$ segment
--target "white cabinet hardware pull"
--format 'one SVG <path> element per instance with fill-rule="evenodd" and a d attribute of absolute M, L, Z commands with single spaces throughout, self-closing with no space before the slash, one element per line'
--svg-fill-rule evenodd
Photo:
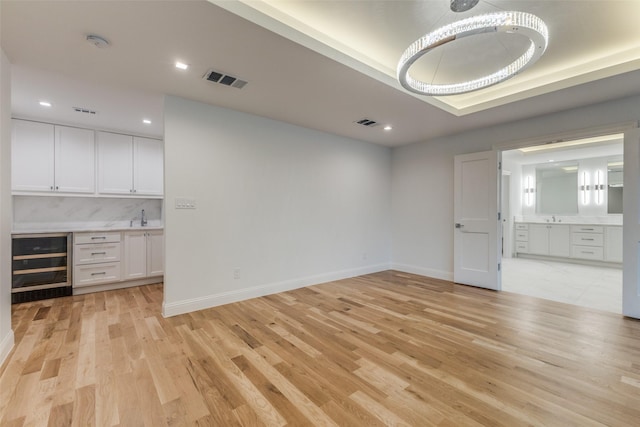
<path fill-rule="evenodd" d="M 92 256 L 95 255 L 106 255 L 106 252 L 92 252 L 91 254 Z"/>
<path fill-rule="evenodd" d="M 94 272 L 96 273 L 91 273 L 92 276 L 100 275 L 104 275 L 107 273 L 105 272 Z"/>

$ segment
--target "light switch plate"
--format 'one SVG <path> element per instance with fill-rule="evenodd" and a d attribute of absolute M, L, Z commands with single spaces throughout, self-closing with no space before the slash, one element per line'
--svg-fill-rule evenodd
<path fill-rule="evenodd" d="M 175 208 L 178 209 L 196 209 L 196 203 L 195 199 L 177 198 L 175 200 Z"/>

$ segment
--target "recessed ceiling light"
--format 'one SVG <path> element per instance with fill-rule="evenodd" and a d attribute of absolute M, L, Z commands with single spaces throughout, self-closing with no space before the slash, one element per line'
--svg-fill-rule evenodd
<path fill-rule="evenodd" d="M 143 123 L 148 125 L 152 123 L 151 120 L 147 119 L 143 119 Z"/>
<path fill-rule="evenodd" d="M 393 129 L 392 126 L 388 125 L 387 125 L 383 128 L 385 131 L 389 131 Z"/>
<path fill-rule="evenodd" d="M 44 107 L 50 107 L 53 105 L 50 102 L 46 101 L 40 101 L 39 104 Z"/>
<path fill-rule="evenodd" d="M 178 61 L 175 63 L 175 67 L 182 70 L 186 70 L 188 68 L 188 64 L 186 64 Z"/>

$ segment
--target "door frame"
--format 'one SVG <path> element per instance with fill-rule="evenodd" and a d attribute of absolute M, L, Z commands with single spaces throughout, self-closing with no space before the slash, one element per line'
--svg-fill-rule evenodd
<path fill-rule="evenodd" d="M 623 230 L 624 235 L 623 252 L 623 274 L 621 310 L 623 315 L 636 318 L 640 318 L 640 262 L 640 242 L 640 224 L 631 225 L 624 221 L 624 217 L 636 217 L 640 223 L 640 204 L 633 202 L 627 197 L 623 199 L 624 206 L 623 213 Z M 640 143 L 635 145 L 635 150 L 628 153 L 627 135 L 631 134 L 640 136 L 640 121 L 628 121 L 615 124 L 540 136 L 502 143 L 494 144 L 491 149 L 501 152 L 527 147 L 572 140 L 602 136 L 619 133 L 625 133 L 623 153 L 625 162 L 634 155 L 636 160 L 634 164 L 635 169 L 633 177 L 638 177 L 640 173 Z M 640 199 L 640 185 L 632 179 L 631 172 L 625 166 L 624 179 L 634 181 L 633 190 L 636 192 L 635 202 Z M 626 296 L 633 286 L 637 291 L 636 301 L 630 301 Z M 502 278 L 502 269 L 498 272 L 500 282 Z M 626 206 L 633 203 L 633 208 Z M 628 233 L 631 229 L 635 233 Z M 502 178 L 499 175 L 500 184 Z"/>

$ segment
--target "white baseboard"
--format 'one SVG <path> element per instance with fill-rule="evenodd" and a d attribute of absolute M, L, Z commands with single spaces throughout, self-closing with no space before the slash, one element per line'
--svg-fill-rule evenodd
<path fill-rule="evenodd" d="M 155 277 L 145 278 L 141 279 L 95 285 L 78 287 L 73 287 L 73 295 L 80 295 L 97 292 L 107 291 L 150 284 L 163 283 L 163 276 L 157 276 Z"/>
<path fill-rule="evenodd" d="M 169 317 L 226 304 L 277 293 L 347 278 L 389 270 L 389 264 L 379 264 L 358 268 L 333 272 L 314 276 L 299 278 L 237 290 L 169 303 L 163 303 L 162 313 L 164 317 Z"/>
<path fill-rule="evenodd" d="M 410 273 L 433 278 L 451 281 L 453 281 L 453 272 L 426 268 L 410 265 L 395 263 L 391 263 L 391 269 L 403 272 Z"/>
<path fill-rule="evenodd" d="M 6 336 L 0 342 L 0 367 L 4 363 L 7 357 L 11 351 L 14 345 L 14 335 L 13 330 L 9 330 Z"/>

